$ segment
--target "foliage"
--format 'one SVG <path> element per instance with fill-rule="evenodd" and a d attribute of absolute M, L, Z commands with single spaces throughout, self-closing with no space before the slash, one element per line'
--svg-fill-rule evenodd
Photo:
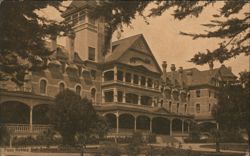
<path fill-rule="evenodd" d="M 25 74 L 29 71 L 40 70 L 46 68 L 46 63 L 48 58 L 53 52 L 46 47 L 45 39 L 52 36 L 59 34 L 67 28 L 64 24 L 39 16 L 36 12 L 43 9 L 47 8 L 49 6 L 53 7 L 60 11 L 61 4 L 62 0 L 52 1 L 16 0 L 3 0 L 0 4 L 0 54 L 0 80 L 11 80 L 15 82 L 19 85 L 22 85 L 25 80 Z"/>
<path fill-rule="evenodd" d="M 37 141 L 36 138 L 35 138 L 31 136 L 26 136 L 28 137 L 18 137 L 20 138 L 15 137 L 13 140 L 13 145 L 16 146 L 26 147 L 29 146 L 39 145 L 38 139 Z"/>
<path fill-rule="evenodd" d="M 96 121 L 90 131 L 91 131 L 92 135 L 97 135 L 99 139 L 103 139 L 106 134 L 108 133 L 109 129 L 108 123 L 107 122 L 105 118 L 106 117 L 100 116 L 98 116 Z"/>
<path fill-rule="evenodd" d="M 40 142 L 41 145 L 46 145 L 47 149 L 48 148 L 55 142 L 54 137 L 56 133 L 55 132 L 53 129 L 49 129 L 45 131 L 39 135 L 38 135 L 36 139 Z"/>
<path fill-rule="evenodd" d="M 147 138 L 147 142 L 150 143 L 156 143 L 156 134 L 154 134 L 150 133 Z"/>
<path fill-rule="evenodd" d="M 236 142 L 240 143 L 243 143 L 244 141 L 239 131 L 235 130 L 231 131 L 225 130 L 224 131 L 220 131 L 220 142 L 223 143 L 238 143 Z"/>
<path fill-rule="evenodd" d="M 128 151 L 128 155 L 131 156 L 137 156 L 140 152 L 140 146 L 144 145 L 143 144 L 143 138 L 142 133 L 138 132 L 134 132 L 132 136 L 131 142 L 129 143 L 127 147 Z"/>
<path fill-rule="evenodd" d="M 222 62 L 243 53 L 244 54 L 249 55 L 250 50 L 249 41 L 250 36 L 249 29 L 250 23 L 249 25 L 250 13 L 248 7 L 250 3 L 246 0 L 239 1 L 224 1 L 222 6 L 219 11 L 219 14 L 213 15 L 214 19 L 208 24 L 203 25 L 211 30 L 207 30 L 205 34 L 193 34 L 181 32 L 181 34 L 190 36 L 194 39 L 201 38 L 219 38 L 223 40 L 215 50 L 207 50 L 207 52 L 198 52 L 190 61 L 199 64 L 203 64 L 208 63 L 212 61 L 218 60 Z M 144 18 L 147 24 L 148 23 L 147 18 L 153 17 L 160 16 L 165 12 L 169 10 L 173 10 L 172 14 L 175 19 L 181 20 L 189 16 L 199 17 L 200 13 L 208 6 L 210 6 L 217 2 L 213 0 L 207 1 L 186 1 L 182 0 L 178 1 L 163 1 L 159 0 L 153 1 L 118 1 L 109 0 L 105 1 L 101 1 L 100 5 L 95 8 L 92 12 L 92 16 L 96 18 L 102 16 L 107 22 L 107 30 L 108 34 L 107 39 L 109 41 L 115 31 L 122 32 L 123 30 L 123 25 L 131 25 L 131 23 L 136 17 L 138 15 Z M 150 7 L 147 6 L 153 7 L 149 10 L 149 14 L 145 15 L 145 10 Z M 243 17 L 240 18 L 234 15 L 240 12 Z M 223 18 L 227 18 L 224 21 Z"/>
<path fill-rule="evenodd" d="M 10 135 L 8 129 L 4 126 L 0 125 L 0 146 L 2 146 L 8 144 L 10 137 Z"/>
<path fill-rule="evenodd" d="M 250 73 L 248 72 L 242 72 L 241 75 L 240 79 L 240 83 L 230 84 L 224 84 L 220 89 L 219 94 L 218 103 L 213 109 L 212 113 L 214 117 L 219 124 L 220 128 L 220 130 L 225 131 L 238 131 L 241 129 L 247 129 L 249 133 L 249 121 L 250 109 L 249 101 L 250 99 L 249 95 Z"/>
<path fill-rule="evenodd" d="M 85 138 L 89 138 L 91 130 L 93 129 L 98 117 L 92 105 L 91 101 L 86 98 L 81 99 L 81 97 L 75 93 L 75 92 L 68 89 L 66 89 L 58 94 L 56 97 L 54 106 L 53 104 L 49 111 L 49 115 L 52 123 L 55 127 L 55 130 L 59 132 L 61 135 L 63 140 L 63 144 L 66 145 L 74 145 L 75 143 L 75 135 L 78 133 L 82 133 Z"/>
<path fill-rule="evenodd" d="M 105 145 L 101 147 L 101 149 L 102 153 L 103 153 L 109 156 L 120 156 L 122 153 L 121 146 L 120 148 L 119 144 L 111 143 L 106 143 Z"/>

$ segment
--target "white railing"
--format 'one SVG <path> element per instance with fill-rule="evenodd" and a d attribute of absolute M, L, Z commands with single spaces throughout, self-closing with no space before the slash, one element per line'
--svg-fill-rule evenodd
<path fill-rule="evenodd" d="M 40 133 L 47 130 L 48 129 L 52 127 L 51 125 L 39 125 L 35 124 L 31 126 L 32 125 L 26 124 L 6 124 L 3 126 L 6 126 L 8 130 L 14 133 L 28 133 L 26 132 L 33 133 Z"/>

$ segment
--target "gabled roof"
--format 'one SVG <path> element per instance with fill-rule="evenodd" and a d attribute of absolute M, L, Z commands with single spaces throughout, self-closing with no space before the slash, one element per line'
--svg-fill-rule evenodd
<path fill-rule="evenodd" d="M 183 70 L 182 81 L 181 80 L 179 71 L 167 72 L 167 77 L 172 83 L 173 81 L 173 79 L 179 81 L 177 82 L 182 83 L 183 82 L 187 85 L 189 86 L 193 86 L 206 85 L 211 84 L 211 80 L 214 78 L 216 79 L 221 78 L 222 81 L 233 80 L 237 78 L 233 73 L 231 73 L 233 72 L 223 65 L 221 67 L 210 70 L 207 70 L 201 71 L 195 68 L 192 68 Z M 190 74 L 191 72 L 192 78 L 191 82 L 188 81 L 188 74 Z"/>
<path fill-rule="evenodd" d="M 138 34 L 138 35 L 133 36 L 119 40 L 112 43 L 112 49 L 113 49 L 111 54 L 106 57 L 105 62 L 110 62 L 115 61 L 119 59 L 133 44 L 136 40 L 143 36 L 142 34 Z"/>
<path fill-rule="evenodd" d="M 130 37 L 119 40 L 112 43 L 112 53 L 108 54 L 105 59 L 105 63 L 108 63 L 117 61 L 121 58 L 127 53 L 130 48 L 132 49 L 134 44 L 138 41 L 141 40 L 143 42 L 149 53 L 146 55 L 150 55 L 153 60 L 155 63 L 157 67 L 156 66 L 158 72 L 162 73 L 161 69 L 153 54 L 146 41 L 143 35 L 142 34 L 138 34 Z"/>

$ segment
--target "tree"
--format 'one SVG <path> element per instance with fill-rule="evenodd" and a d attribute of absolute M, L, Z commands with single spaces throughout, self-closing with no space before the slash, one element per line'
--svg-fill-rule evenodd
<path fill-rule="evenodd" d="M 214 117 L 219 124 L 220 130 L 232 131 L 239 132 L 240 129 L 246 129 L 248 132 L 248 139 L 249 137 L 249 116 L 250 112 L 249 97 L 250 93 L 249 90 L 250 78 L 249 76 L 250 74 L 245 72 L 241 74 L 241 78 L 240 79 L 242 83 L 229 84 L 225 84 L 220 88 L 219 93 L 218 103 L 213 109 L 212 113 Z"/>
<path fill-rule="evenodd" d="M 51 37 L 58 35 L 63 31 L 66 30 L 66 26 L 62 23 L 55 21 L 47 19 L 38 15 L 36 11 L 44 9 L 50 6 L 55 8 L 61 12 L 61 4 L 62 0 L 50 1 L 21 0 L 3 0 L 0 4 L 0 68 L 0 81 L 11 80 L 15 82 L 19 85 L 22 85 L 25 80 L 25 75 L 28 71 L 41 70 L 46 68 L 46 63 L 49 57 L 53 52 L 46 47 L 46 38 Z"/>
<path fill-rule="evenodd" d="M 75 93 L 75 92 L 68 89 L 66 89 L 58 94 L 56 97 L 54 106 L 53 104 L 49 110 L 49 114 L 51 121 L 51 123 L 55 126 L 55 130 L 59 132 L 61 134 L 64 146 L 65 145 L 74 145 L 75 143 L 75 137 L 77 133 L 81 133 L 85 135 L 89 133 L 94 124 L 97 120 L 97 115 L 92 105 L 91 101 L 86 98 L 81 99 L 81 97 Z"/>
<path fill-rule="evenodd" d="M 196 64 L 200 65 L 214 61 L 218 61 L 222 62 L 236 56 L 240 54 L 244 54 L 249 55 L 250 51 L 249 41 L 250 35 L 249 30 L 250 26 L 249 22 L 250 18 L 249 5 L 249 1 L 245 0 L 240 0 L 236 1 L 224 1 L 222 6 L 219 11 L 219 14 L 214 15 L 214 19 L 208 24 L 204 24 L 207 28 L 211 28 L 209 32 L 209 30 L 204 34 L 193 34 L 181 32 L 181 34 L 190 36 L 194 39 L 201 38 L 219 38 L 223 40 L 215 50 L 207 50 L 207 52 L 198 52 L 190 61 Z M 174 10 L 172 14 L 176 19 L 181 20 L 189 16 L 199 17 L 199 15 L 207 6 L 212 5 L 217 2 L 213 0 L 207 1 L 188 1 L 184 0 L 174 1 L 163 1 L 159 0 L 153 1 L 118 1 L 108 0 L 106 1 L 101 1 L 99 5 L 92 11 L 92 16 L 96 18 L 102 16 L 107 22 L 107 30 L 108 34 L 106 39 L 109 40 L 115 31 L 122 32 L 123 25 L 130 25 L 132 20 L 136 18 L 136 15 L 142 16 L 148 24 L 147 19 L 148 18 L 160 16 L 166 11 L 172 9 Z M 152 7 L 148 15 L 145 15 L 145 10 L 149 5 Z M 235 15 L 241 11 L 242 17 L 235 17 Z M 223 21 L 222 18 L 227 18 Z"/>

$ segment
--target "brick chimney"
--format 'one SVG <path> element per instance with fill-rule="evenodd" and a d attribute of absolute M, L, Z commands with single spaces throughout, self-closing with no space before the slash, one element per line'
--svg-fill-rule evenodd
<path fill-rule="evenodd" d="M 72 63 L 74 59 L 75 47 L 74 41 L 75 39 L 75 33 L 73 31 L 69 31 L 67 35 L 66 46 L 67 51 L 68 49 L 69 62 L 70 62 Z"/>
<path fill-rule="evenodd" d="M 163 77 L 164 83 L 166 81 L 167 73 L 167 62 L 165 61 L 163 61 L 162 65 L 163 73 Z"/>

